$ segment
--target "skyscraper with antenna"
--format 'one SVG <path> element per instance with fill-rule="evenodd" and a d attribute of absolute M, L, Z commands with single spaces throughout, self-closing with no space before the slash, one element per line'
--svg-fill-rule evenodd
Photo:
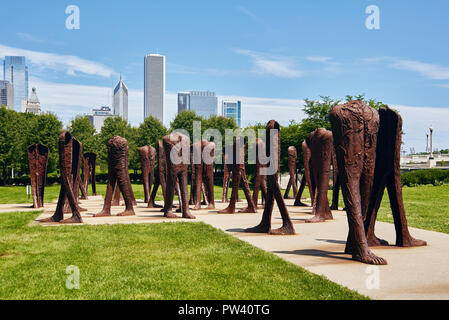
<path fill-rule="evenodd" d="M 120 75 L 120 79 L 116 86 L 115 86 L 113 94 L 113 113 L 115 116 L 119 116 L 128 121 L 128 89 L 124 82 L 123 81 L 121 73 Z"/>

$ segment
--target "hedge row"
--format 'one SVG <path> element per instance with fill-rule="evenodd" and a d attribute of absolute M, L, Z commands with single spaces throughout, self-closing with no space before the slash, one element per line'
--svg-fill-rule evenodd
<path fill-rule="evenodd" d="M 444 184 L 449 182 L 449 170 L 435 169 L 427 169 L 425 170 L 421 170 L 406 172 L 401 175 L 402 185 L 411 187 L 421 185 L 435 185 L 435 186 Z"/>

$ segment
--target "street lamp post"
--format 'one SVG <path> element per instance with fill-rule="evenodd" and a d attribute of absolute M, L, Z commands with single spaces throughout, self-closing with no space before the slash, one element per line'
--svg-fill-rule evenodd
<path fill-rule="evenodd" d="M 426 134 L 427 138 L 426 149 L 426 153 L 429 153 L 429 134 L 428 133 Z"/>
<path fill-rule="evenodd" d="M 434 130 L 432 126 L 430 128 L 430 160 L 433 160 L 434 159 L 433 150 L 433 132 Z"/>

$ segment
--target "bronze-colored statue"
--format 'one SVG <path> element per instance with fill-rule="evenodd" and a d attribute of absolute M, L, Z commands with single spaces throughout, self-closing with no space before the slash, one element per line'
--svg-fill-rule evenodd
<path fill-rule="evenodd" d="M 311 153 L 311 164 L 310 173 L 314 182 L 313 201 L 313 211 L 314 217 L 305 221 L 308 223 L 324 222 L 333 219 L 329 204 L 328 195 L 329 184 L 333 143 L 332 132 L 322 128 L 319 128 L 310 134 L 308 141 Z"/>
<path fill-rule="evenodd" d="M 288 157 L 289 177 L 289 181 L 286 190 L 285 189 L 284 199 L 290 199 L 289 194 L 290 194 L 290 190 L 293 189 L 293 194 L 294 198 L 296 198 L 298 193 L 298 190 L 296 180 L 296 172 L 297 152 L 296 147 L 292 146 L 288 148 Z"/>
<path fill-rule="evenodd" d="M 165 173 L 165 168 L 166 164 L 162 141 L 159 141 L 156 151 L 156 155 L 158 160 L 157 172 L 155 172 L 155 176 L 154 183 L 150 198 L 148 204 L 148 208 L 162 208 L 162 206 L 156 204 L 155 199 L 160 185 L 162 190 L 164 199 L 165 199 L 166 178 Z"/>
<path fill-rule="evenodd" d="M 331 210 L 338 210 L 339 208 L 339 199 L 340 185 L 340 181 L 338 171 L 338 166 L 335 153 L 333 147 L 332 150 L 332 159 L 333 179 L 333 194 L 332 201 Z"/>
<path fill-rule="evenodd" d="M 97 155 L 94 153 L 85 153 L 84 156 L 84 188 L 87 195 L 88 193 L 88 188 L 89 182 L 90 180 L 92 191 L 92 196 L 97 196 L 96 189 L 96 161 Z"/>
<path fill-rule="evenodd" d="M 241 213 L 256 213 L 257 209 L 252 198 L 245 170 L 245 146 L 243 137 L 236 137 L 236 140 L 233 146 L 233 159 L 232 164 L 226 164 L 230 166 L 227 168 L 232 170 L 232 179 L 233 187 L 229 206 L 225 209 L 218 212 L 220 213 L 231 214 L 235 213 L 235 209 L 238 196 L 239 187 L 242 180 L 243 182 L 243 190 L 248 204 L 247 208 L 239 211 Z"/>
<path fill-rule="evenodd" d="M 39 221 L 44 223 L 53 222 L 57 222 L 65 224 L 78 223 L 82 223 L 83 221 L 80 213 L 81 209 L 78 204 L 77 198 L 75 197 L 73 180 L 76 179 L 76 172 L 79 168 L 80 150 L 81 144 L 75 139 L 72 136 L 69 132 L 63 131 L 59 138 L 59 161 L 61 173 L 61 187 L 57 207 L 53 217 Z M 72 216 L 71 218 L 64 220 L 64 204 L 68 201 L 71 210 Z"/>
<path fill-rule="evenodd" d="M 305 174 L 303 174 L 301 181 L 299 190 L 294 203 L 294 206 L 299 207 L 307 207 L 308 205 L 302 202 L 302 196 L 305 189 L 305 187 L 307 183 Z"/>
<path fill-rule="evenodd" d="M 141 165 L 143 185 L 144 189 L 144 202 L 147 203 L 149 202 L 151 194 L 151 189 L 153 185 L 154 181 L 154 175 L 155 163 L 156 151 L 154 147 L 150 146 L 145 146 L 138 149 L 139 153 Z"/>
<path fill-rule="evenodd" d="M 33 201 L 33 208 L 40 208 L 44 207 L 44 194 L 46 182 L 47 174 L 47 165 L 48 161 L 49 149 L 47 146 L 40 144 L 30 145 L 27 149 L 28 154 L 30 173 L 32 191 Z"/>
<path fill-rule="evenodd" d="M 255 205 L 259 208 L 258 204 L 259 192 L 260 191 L 262 195 L 262 207 L 263 209 L 265 204 L 267 193 L 267 182 L 266 175 L 262 175 L 261 172 L 262 168 L 266 168 L 266 164 L 262 164 L 260 161 L 259 154 L 264 154 L 266 149 L 265 144 L 262 139 L 257 138 L 256 141 L 256 174 L 254 182 L 253 201 Z"/>
<path fill-rule="evenodd" d="M 215 209 L 214 190 L 214 167 L 215 147 L 214 143 L 203 140 L 194 144 L 192 150 L 192 159 L 195 160 L 192 164 L 192 189 L 193 201 L 195 206 L 193 210 L 201 210 L 201 194 L 204 193 L 207 203 L 207 209 Z M 208 159 L 204 159 L 203 154 L 207 154 Z"/>
<path fill-rule="evenodd" d="M 271 165 L 276 167 L 275 173 L 267 176 L 268 187 L 267 190 L 267 196 L 265 206 L 261 223 L 255 227 L 244 230 L 250 233 L 269 233 L 275 235 L 294 235 L 295 231 L 282 195 L 278 180 L 280 168 L 280 124 L 272 119 L 268 124 L 266 130 L 267 143 L 266 146 L 266 158 L 271 156 L 270 147 L 273 147 L 274 154 L 271 158 Z M 282 227 L 276 230 L 271 230 L 271 220 L 275 200 L 277 204 L 283 221 Z M 278 134 L 272 134 L 275 129 Z"/>
<path fill-rule="evenodd" d="M 117 215 L 120 216 L 128 216 L 135 215 L 133 207 L 133 201 L 134 197 L 128 170 L 128 143 L 126 139 L 115 135 L 108 143 L 108 179 L 106 195 L 103 210 L 93 217 L 100 217 L 111 216 L 111 205 L 114 191 L 114 187 L 122 192 L 125 203 L 125 211 Z"/>
<path fill-rule="evenodd" d="M 72 170 L 70 178 L 72 185 L 73 191 L 77 204 L 79 204 L 80 194 L 80 190 L 82 194 L 82 199 L 87 199 L 86 193 L 84 192 L 84 188 L 81 179 L 81 165 L 83 157 L 82 152 L 83 148 L 82 143 L 75 139 L 73 141 L 73 150 L 77 152 L 72 153 L 73 158 L 72 159 Z M 69 203 L 66 198 L 66 201 L 64 205 L 64 210 L 63 208 L 64 213 L 73 213 Z M 80 207 L 79 208 L 80 211 L 86 211 L 88 210 Z"/>
<path fill-rule="evenodd" d="M 190 212 L 188 204 L 189 200 L 188 195 L 188 167 L 190 148 L 189 138 L 182 134 L 176 132 L 166 136 L 162 141 L 165 153 L 167 172 L 164 211 L 164 216 L 168 218 L 178 218 L 173 212 L 173 202 L 175 190 L 177 187 L 177 182 L 179 179 L 179 194 L 181 205 L 182 217 L 189 219 L 196 219 Z"/>
<path fill-rule="evenodd" d="M 377 153 L 373 185 L 371 195 L 365 220 L 365 227 L 367 240 L 369 246 L 389 245 L 387 241 L 379 239 L 375 236 L 375 223 L 377 215 L 383 196 L 385 188 L 387 188 L 396 231 L 396 246 L 406 247 L 423 246 L 427 245 L 426 241 L 415 239 L 411 236 L 408 228 L 403 201 L 400 173 L 400 152 L 402 141 L 402 118 L 398 113 L 387 107 L 379 110 L 380 127 L 377 142 Z"/>

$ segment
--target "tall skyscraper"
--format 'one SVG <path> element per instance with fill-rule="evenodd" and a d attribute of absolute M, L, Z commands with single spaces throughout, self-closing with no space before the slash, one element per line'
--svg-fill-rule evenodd
<path fill-rule="evenodd" d="M 122 80 L 122 78 L 120 75 L 120 79 L 117 85 L 115 86 L 113 96 L 113 112 L 115 116 L 119 116 L 126 120 L 128 120 L 128 89 Z"/>
<path fill-rule="evenodd" d="M 14 91 L 14 109 L 20 113 L 23 99 L 28 100 L 28 68 L 26 65 L 26 58 L 23 56 L 6 56 L 4 62 L 3 68 L 4 74 L 4 79 L 10 82 L 13 87 Z"/>
<path fill-rule="evenodd" d="M 14 90 L 12 86 L 9 81 L 1 80 L 0 81 L 0 106 L 4 105 L 9 109 L 14 110 Z"/>
<path fill-rule="evenodd" d="M 185 92 L 178 93 L 178 113 L 187 110 L 195 111 L 196 114 L 205 118 L 208 118 L 213 115 L 217 115 L 217 106 L 218 100 L 216 96 L 215 92 L 203 91 L 192 91 L 187 93 Z"/>
<path fill-rule="evenodd" d="M 241 101 L 228 101 L 224 100 L 223 102 L 222 100 L 222 113 L 224 117 L 229 118 L 233 117 L 239 127 L 241 127 Z"/>
<path fill-rule="evenodd" d="M 144 57 L 144 117 L 145 119 L 152 115 L 164 123 L 165 97 L 165 56 L 157 54 L 151 54 Z"/>

